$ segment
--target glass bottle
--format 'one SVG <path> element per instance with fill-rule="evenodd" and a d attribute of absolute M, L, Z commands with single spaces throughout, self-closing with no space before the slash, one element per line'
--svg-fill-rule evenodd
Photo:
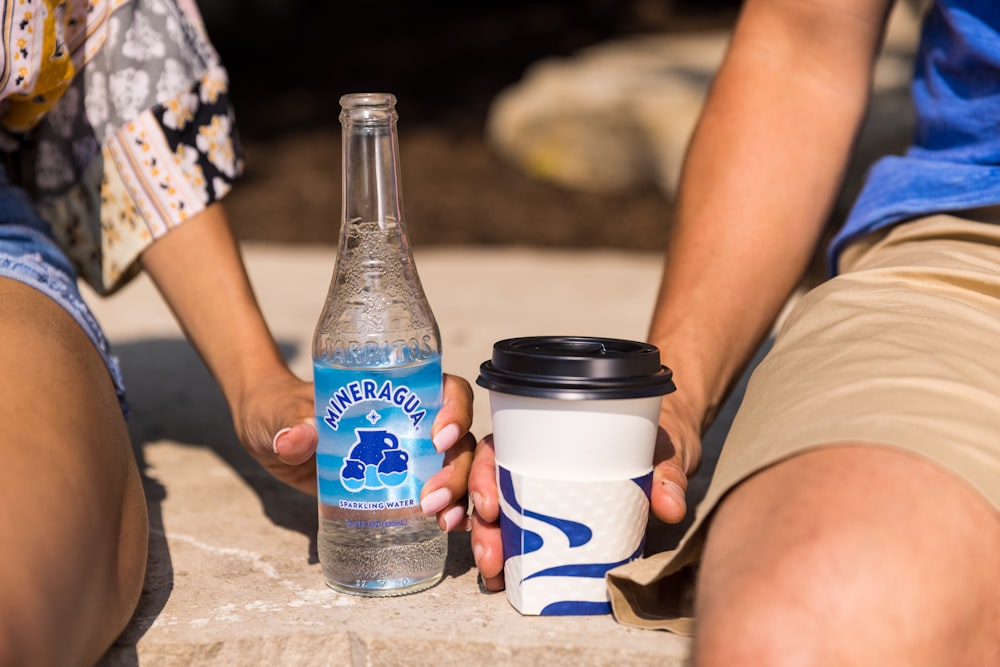
<path fill-rule="evenodd" d="M 431 427 L 442 401 L 441 343 L 438 327 L 422 287 L 410 249 L 402 208 L 395 96 L 383 93 L 345 95 L 341 99 L 343 182 L 343 208 L 338 252 L 328 295 L 315 330 L 312 349 L 319 442 L 317 453 L 319 508 L 318 553 L 326 584 L 339 591 L 368 596 L 400 595 L 426 589 L 441 580 L 447 551 L 447 535 L 440 530 L 434 517 L 424 517 L 418 501 L 423 483 L 441 467 L 442 459 L 431 442 Z"/>

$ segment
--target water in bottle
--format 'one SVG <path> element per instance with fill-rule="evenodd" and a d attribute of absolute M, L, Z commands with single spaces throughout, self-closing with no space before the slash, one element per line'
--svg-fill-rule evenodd
<path fill-rule="evenodd" d="M 441 348 L 439 330 L 416 271 L 402 214 L 395 103 L 392 94 L 347 94 L 341 98 L 343 138 L 343 211 L 338 252 L 327 298 L 316 328 L 312 347 L 319 442 L 317 453 L 319 508 L 318 553 L 326 583 L 336 590 L 367 596 L 399 595 L 426 589 L 442 578 L 448 538 L 438 527 L 435 517 L 423 517 L 418 498 L 424 482 L 441 467 L 442 459 L 431 443 L 431 427 L 442 400 Z"/>

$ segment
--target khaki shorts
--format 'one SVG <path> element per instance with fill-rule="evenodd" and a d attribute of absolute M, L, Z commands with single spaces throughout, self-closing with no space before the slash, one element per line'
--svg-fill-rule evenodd
<path fill-rule="evenodd" d="M 754 371 L 705 496 L 690 527 L 676 549 L 618 567 L 607 575 L 615 618 L 628 625 L 690 633 L 694 574 L 711 512 L 725 494 L 755 472 L 798 453 L 829 443 L 864 442 L 902 448 L 933 460 L 978 490 L 994 507 L 1000 509 L 1000 223 L 999 207 L 952 215 L 936 215 L 911 221 L 871 235 L 849 246 L 841 259 L 841 274 L 810 291 L 795 305 L 776 337 L 773 348 Z"/>

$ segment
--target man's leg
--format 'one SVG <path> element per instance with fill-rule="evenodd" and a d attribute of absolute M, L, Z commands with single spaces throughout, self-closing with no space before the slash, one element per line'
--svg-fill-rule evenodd
<path fill-rule="evenodd" d="M 147 543 L 147 516 L 142 487 L 123 418 L 109 373 L 93 344 L 69 314 L 49 298 L 19 282 L 0 277 L 0 439 L 0 643 L 0 665 L 93 664 L 125 626 L 137 602 L 143 582 Z"/>
<path fill-rule="evenodd" d="M 985 499 L 951 474 L 920 457 L 884 447 L 842 445 L 801 453 L 746 480 L 723 500 L 710 526 L 700 573 L 696 612 L 695 656 L 698 665 L 890 665 L 977 666 L 1000 663 L 1000 515 Z"/>

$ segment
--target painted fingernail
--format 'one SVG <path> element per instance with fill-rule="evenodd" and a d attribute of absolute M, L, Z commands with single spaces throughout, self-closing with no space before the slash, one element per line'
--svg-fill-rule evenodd
<path fill-rule="evenodd" d="M 455 424 L 449 424 L 438 432 L 432 439 L 433 445 L 438 453 L 442 453 L 447 450 L 455 444 L 460 436 L 459 427 Z"/>
<path fill-rule="evenodd" d="M 458 527 L 463 522 L 466 517 L 466 513 L 465 508 L 459 505 L 456 505 L 443 514 L 443 518 L 445 526 L 445 532 L 449 532 Z"/>
<path fill-rule="evenodd" d="M 421 509 L 426 516 L 430 516 L 434 515 L 443 509 L 452 502 L 452 493 L 446 488 L 441 488 L 430 493 L 421 500 Z"/>
<path fill-rule="evenodd" d="M 278 444 L 280 439 L 292 430 L 292 427 L 285 427 L 276 433 L 272 442 L 272 449 L 275 454 L 278 454 L 279 452 Z"/>

